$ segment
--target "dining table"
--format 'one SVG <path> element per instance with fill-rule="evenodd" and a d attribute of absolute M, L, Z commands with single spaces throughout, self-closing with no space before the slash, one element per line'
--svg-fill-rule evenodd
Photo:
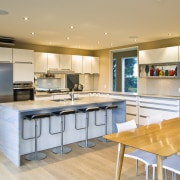
<path fill-rule="evenodd" d="M 157 123 L 148 125 L 140 126 L 137 128 L 129 130 L 122 132 L 110 134 L 103 136 L 103 137 L 107 139 L 115 142 L 120 143 L 120 150 L 118 150 L 117 162 L 115 179 L 118 180 L 121 178 L 121 175 L 123 164 L 124 155 L 126 146 L 133 147 L 133 148 L 142 150 L 156 155 L 157 169 L 157 180 L 163 180 L 163 171 L 162 167 L 163 159 L 166 157 L 170 156 L 179 152 L 180 150 L 180 117 L 170 119 Z"/>

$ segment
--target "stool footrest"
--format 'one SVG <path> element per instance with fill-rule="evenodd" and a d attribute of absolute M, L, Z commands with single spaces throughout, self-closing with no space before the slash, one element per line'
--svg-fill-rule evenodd
<path fill-rule="evenodd" d="M 28 120 L 35 119 L 45 118 L 48 117 L 48 119 L 51 115 L 51 113 L 46 113 L 42 114 L 28 115 L 24 116 L 25 119 L 30 119 Z"/>

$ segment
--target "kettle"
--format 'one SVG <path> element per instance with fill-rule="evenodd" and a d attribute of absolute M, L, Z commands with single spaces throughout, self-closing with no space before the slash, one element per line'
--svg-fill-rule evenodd
<path fill-rule="evenodd" d="M 83 85 L 82 84 L 78 84 L 78 91 L 82 91 L 83 89 Z"/>
<path fill-rule="evenodd" d="M 74 84 L 74 86 L 72 90 L 77 91 L 82 91 L 83 89 L 83 85 L 81 84 Z"/>

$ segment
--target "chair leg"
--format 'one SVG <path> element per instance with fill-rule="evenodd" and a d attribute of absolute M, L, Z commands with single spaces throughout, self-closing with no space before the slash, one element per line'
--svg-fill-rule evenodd
<path fill-rule="evenodd" d="M 168 180 L 167 171 L 165 168 L 164 172 L 165 170 L 165 180 Z"/>
<path fill-rule="evenodd" d="M 149 166 L 147 165 L 145 165 L 145 170 L 146 176 L 146 180 L 148 180 L 149 173 L 148 169 L 149 171 Z"/>
<path fill-rule="evenodd" d="M 136 160 L 136 176 L 138 176 L 138 160 Z"/>
<path fill-rule="evenodd" d="M 153 175 L 152 179 L 155 180 L 156 169 L 154 165 L 153 167 Z"/>

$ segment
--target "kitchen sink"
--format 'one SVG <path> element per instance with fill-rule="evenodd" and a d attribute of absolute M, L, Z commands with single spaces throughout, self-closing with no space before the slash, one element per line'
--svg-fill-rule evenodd
<path fill-rule="evenodd" d="M 63 98 L 65 99 L 60 99 L 50 100 L 55 102 L 68 101 L 72 101 L 72 99 L 70 98 Z M 74 98 L 74 100 L 80 100 L 80 98 Z"/>

